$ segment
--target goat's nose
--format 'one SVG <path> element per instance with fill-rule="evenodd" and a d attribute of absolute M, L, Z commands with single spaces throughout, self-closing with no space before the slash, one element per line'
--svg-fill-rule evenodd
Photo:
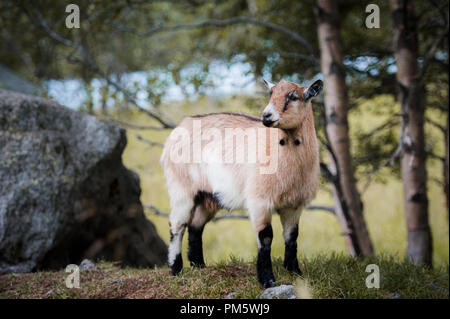
<path fill-rule="evenodd" d="M 263 113 L 263 119 L 269 119 L 272 115 L 272 113 L 268 112 L 267 113 Z"/>

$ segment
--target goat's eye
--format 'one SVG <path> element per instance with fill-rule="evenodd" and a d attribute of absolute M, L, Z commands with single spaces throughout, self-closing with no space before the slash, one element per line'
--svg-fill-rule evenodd
<path fill-rule="evenodd" d="M 286 97 L 288 102 L 289 100 L 292 101 L 297 101 L 299 98 L 298 97 L 293 94 L 295 94 L 295 90 L 293 91 L 291 91 Z"/>
<path fill-rule="evenodd" d="M 270 88 L 269 96 L 272 96 L 273 92 L 272 88 L 271 90 Z"/>

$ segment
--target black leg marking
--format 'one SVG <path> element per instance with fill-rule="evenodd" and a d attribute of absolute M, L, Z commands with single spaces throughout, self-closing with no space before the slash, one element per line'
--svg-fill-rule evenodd
<path fill-rule="evenodd" d="M 257 271 L 258 279 L 263 289 L 274 286 L 275 279 L 273 273 L 271 259 L 271 245 L 273 237 L 273 232 L 272 228 L 269 223 L 263 230 L 258 233 L 259 243 L 260 241 L 260 247 L 258 252 L 257 263 Z"/>
<path fill-rule="evenodd" d="M 297 245 L 298 229 L 298 225 L 296 225 L 294 229 L 292 231 L 287 241 L 285 241 L 285 257 L 283 265 L 286 269 L 290 271 L 299 275 L 303 275 L 298 265 L 297 252 Z"/>
<path fill-rule="evenodd" d="M 170 267 L 173 275 L 176 275 L 181 272 L 182 268 L 183 268 L 183 264 L 181 252 L 177 254 L 174 261 L 172 265 L 169 264 Z M 171 244 L 173 240 L 177 240 L 176 236 L 170 230 L 170 238 Z M 179 237 L 179 234 L 178 235 Z"/>
<path fill-rule="evenodd" d="M 192 226 L 188 226 L 189 235 L 188 240 L 189 244 L 188 251 L 188 257 L 190 261 L 191 266 L 204 267 L 205 265 L 203 254 L 202 241 L 202 234 L 204 229 L 203 225 L 200 229 Z"/>
<path fill-rule="evenodd" d="M 177 254 L 173 265 L 171 266 L 172 274 L 175 275 L 176 275 L 181 272 L 181 271 L 183 267 L 183 263 L 181 253 Z"/>

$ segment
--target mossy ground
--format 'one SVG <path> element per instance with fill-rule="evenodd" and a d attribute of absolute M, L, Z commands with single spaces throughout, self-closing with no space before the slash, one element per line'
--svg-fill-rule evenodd
<path fill-rule="evenodd" d="M 202 298 L 224 298 L 232 292 L 233 298 L 258 298 L 262 291 L 256 279 L 256 269 L 254 261 L 244 262 L 236 257 L 201 269 L 186 267 L 179 276 L 173 277 L 168 267 L 149 269 L 121 268 L 111 263 L 101 262 L 98 270 L 80 271 L 80 288 L 66 288 L 65 281 L 68 274 L 64 270 L 23 274 L 10 274 L 0 276 L 0 298 Z M 283 268 L 281 259 L 277 258 L 273 260 L 274 273 L 277 280 L 276 284 L 294 284 L 299 298 L 449 298 L 449 268 L 424 269 L 405 262 L 399 262 L 390 257 L 378 257 L 366 260 L 358 260 L 342 255 L 322 256 L 300 260 L 300 266 L 303 271 L 303 276 L 292 275 Z M 380 274 L 380 288 L 367 288 L 365 282 L 369 273 L 365 272 L 367 264 L 375 264 L 379 266 Z"/>

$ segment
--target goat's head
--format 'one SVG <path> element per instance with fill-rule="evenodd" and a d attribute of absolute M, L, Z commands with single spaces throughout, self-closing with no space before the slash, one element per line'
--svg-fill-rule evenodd
<path fill-rule="evenodd" d="M 270 91 L 270 99 L 268 104 L 262 114 L 262 121 L 265 126 L 270 127 L 274 127 L 282 129 L 292 129 L 300 126 L 307 115 L 307 109 L 311 99 L 316 96 L 321 92 L 324 83 L 320 80 L 315 81 L 309 88 L 305 88 L 295 83 L 282 80 L 275 84 L 269 82 L 265 80 L 264 81 Z"/>

